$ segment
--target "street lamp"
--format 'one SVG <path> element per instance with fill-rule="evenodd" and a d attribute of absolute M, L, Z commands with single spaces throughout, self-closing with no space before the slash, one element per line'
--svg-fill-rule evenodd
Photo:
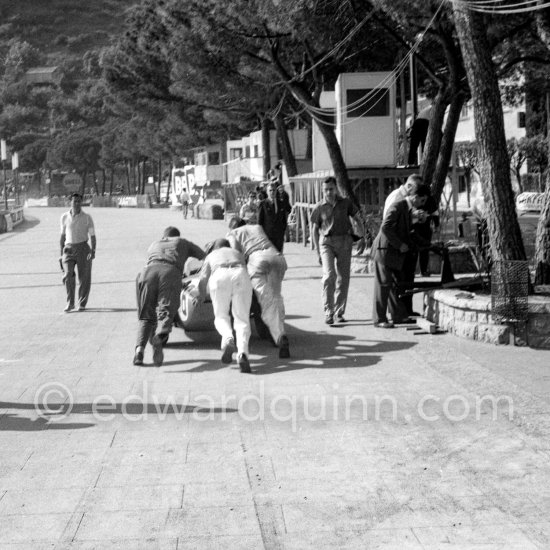
<path fill-rule="evenodd" d="M 0 141 L 0 155 L 2 163 L 4 183 L 4 196 L 5 210 L 8 211 L 8 201 L 7 190 L 6 179 L 7 181 L 6 172 L 6 168 L 5 163 L 7 159 L 7 151 L 6 142 L 3 138 Z"/>
<path fill-rule="evenodd" d="M 16 152 L 12 154 L 12 170 L 15 190 L 16 196 L 16 206 L 19 206 L 19 189 L 18 172 L 19 164 L 18 153 Z"/>

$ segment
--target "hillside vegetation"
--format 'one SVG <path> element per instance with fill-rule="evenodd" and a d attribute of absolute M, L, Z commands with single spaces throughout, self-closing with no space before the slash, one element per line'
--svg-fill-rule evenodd
<path fill-rule="evenodd" d="M 45 54 L 49 64 L 56 64 L 68 59 L 79 57 L 86 51 L 96 49 L 107 45 L 112 37 L 122 32 L 126 10 L 137 2 L 135 0 L 0 0 L 0 43 L 15 38 L 27 41 Z"/>

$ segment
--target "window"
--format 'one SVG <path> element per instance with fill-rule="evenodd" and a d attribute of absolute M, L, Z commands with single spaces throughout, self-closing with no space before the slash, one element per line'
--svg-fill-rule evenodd
<path fill-rule="evenodd" d="M 216 165 L 220 164 L 220 154 L 217 150 L 213 152 L 209 152 L 208 155 L 208 164 L 211 165 Z"/>
<path fill-rule="evenodd" d="M 246 146 L 245 149 L 245 158 L 250 158 L 250 146 Z"/>
<path fill-rule="evenodd" d="M 259 150 L 258 145 L 254 145 L 254 157 L 257 158 L 259 157 Z"/>
<path fill-rule="evenodd" d="M 367 117 L 387 117 L 390 113 L 390 98 L 389 89 L 385 88 L 377 88 L 373 89 L 350 89 L 346 90 L 347 118 Z"/>
<path fill-rule="evenodd" d="M 240 158 L 242 155 L 243 149 L 241 148 L 231 148 L 229 154 L 230 160 L 232 160 Z"/>

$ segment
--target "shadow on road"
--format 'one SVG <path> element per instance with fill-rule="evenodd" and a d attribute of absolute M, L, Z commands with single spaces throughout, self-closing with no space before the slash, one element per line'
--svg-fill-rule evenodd
<path fill-rule="evenodd" d="M 350 324 L 331 328 L 325 332 L 315 332 L 303 331 L 287 325 L 291 355 L 290 359 L 278 359 L 278 349 L 265 340 L 253 336 L 250 341 L 251 366 L 254 374 L 261 375 L 286 372 L 294 370 L 312 369 L 359 368 L 369 368 L 381 361 L 383 354 L 408 349 L 416 345 L 415 341 L 395 340 L 388 341 L 378 340 L 358 341 L 356 336 L 348 335 L 339 330 L 352 325 Z M 197 360 L 183 357 L 181 361 L 176 360 L 164 363 L 164 366 L 184 365 L 188 363 L 196 365 L 189 369 L 173 371 L 167 371 L 171 374 L 185 373 L 209 372 L 228 368 L 219 360 L 203 361 L 197 366 Z M 168 344 L 171 348 L 219 349 L 219 336 L 213 331 L 199 336 L 192 342 L 181 342 Z M 399 335 L 399 329 L 395 329 L 394 334 Z M 262 356 L 258 361 L 257 355 Z"/>
<path fill-rule="evenodd" d="M 56 430 L 68 430 L 94 427 L 96 423 L 86 422 L 61 422 L 59 421 L 77 414 L 92 415 L 98 420 L 109 421 L 111 415 L 121 415 L 133 420 L 141 415 L 145 418 L 149 415 L 157 415 L 161 418 L 167 415 L 198 414 L 220 414 L 235 413 L 239 410 L 228 407 L 209 407 L 180 404 L 169 400 L 165 402 L 143 403 L 129 400 L 127 402 L 115 403 L 111 402 L 101 403 L 75 403 L 71 405 L 60 405 L 56 412 L 50 412 L 42 406 L 31 403 L 7 402 L 0 401 L 0 409 L 5 409 L 9 411 L 30 411 L 39 412 L 41 416 L 37 418 L 30 418 L 13 414 L 9 412 L 0 417 L 0 431 L 33 431 Z"/>

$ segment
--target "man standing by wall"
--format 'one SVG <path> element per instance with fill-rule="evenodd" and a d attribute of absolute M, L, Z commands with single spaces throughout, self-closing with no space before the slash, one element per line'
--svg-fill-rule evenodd
<path fill-rule="evenodd" d="M 60 242 L 61 256 L 64 273 L 64 281 L 67 297 L 67 304 L 64 311 L 69 312 L 75 308 L 75 294 L 76 284 L 75 267 L 77 268 L 79 281 L 78 310 L 83 312 L 87 303 L 91 286 L 91 277 L 92 261 L 95 257 L 96 245 L 96 240 L 94 224 L 90 215 L 82 211 L 82 196 L 75 192 L 71 197 L 71 209 L 62 215 L 60 220 L 61 232 Z M 91 248 L 88 244 L 88 238 L 90 238 Z"/>
<path fill-rule="evenodd" d="M 415 194 L 419 186 L 424 185 L 422 177 L 418 174 L 412 174 L 407 179 L 405 183 L 395 190 L 390 193 L 386 199 L 384 206 L 384 212 L 383 217 L 385 218 L 389 209 L 392 205 L 409 197 Z M 409 249 L 404 258 L 403 265 L 401 272 L 402 281 L 412 283 L 414 282 L 417 261 L 418 261 L 418 251 L 415 249 Z M 419 315 L 413 309 L 413 301 L 412 296 L 407 296 L 401 299 L 409 316 L 414 315 Z M 427 212 L 415 210 L 414 215 L 413 223 L 424 223 L 427 218 Z"/>
<path fill-rule="evenodd" d="M 344 316 L 349 286 L 351 258 L 353 242 L 351 218 L 355 218 L 359 227 L 363 228 L 358 209 L 350 199 L 338 196 L 335 177 L 328 177 L 323 183 L 322 187 L 323 199 L 314 209 L 311 217 L 313 242 L 323 269 L 323 304 L 326 323 L 330 325 L 334 324 L 335 315 L 338 323 L 346 322 Z M 357 235 L 362 239 L 364 235 Z"/>
<path fill-rule="evenodd" d="M 375 263 L 375 278 L 373 312 L 374 326 L 381 328 L 392 328 L 394 324 L 408 321 L 405 305 L 398 299 L 397 284 L 403 281 L 402 272 L 407 254 L 413 246 L 411 235 L 413 210 L 418 208 L 425 204 L 429 193 L 427 186 L 420 186 L 413 194 L 404 199 L 390 205 L 384 218 L 379 232 L 373 243 L 372 250 Z M 387 316 L 388 308 L 391 318 L 391 322 Z"/>

